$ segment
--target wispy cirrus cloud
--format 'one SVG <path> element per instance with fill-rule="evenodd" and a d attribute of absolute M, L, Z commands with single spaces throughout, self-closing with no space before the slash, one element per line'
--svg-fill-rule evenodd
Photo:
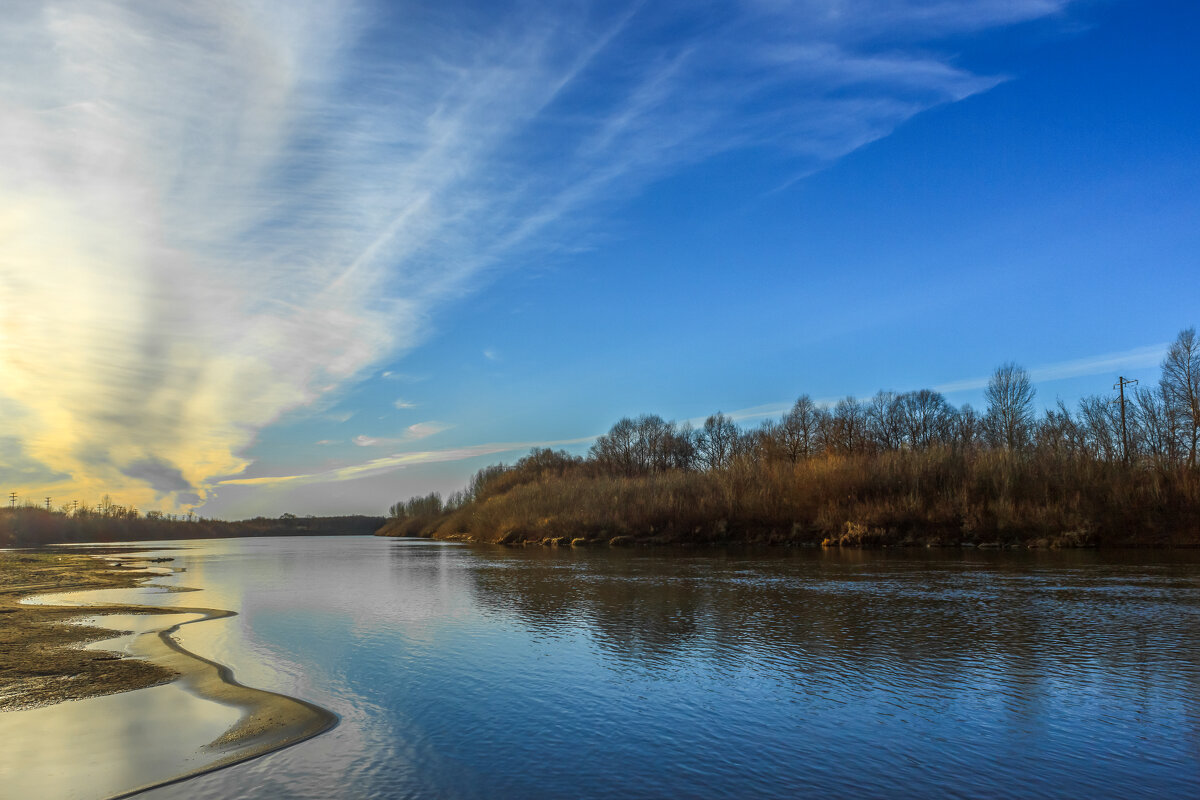
<path fill-rule="evenodd" d="M 435 421 L 428 421 L 407 426 L 399 437 L 376 437 L 364 435 L 359 435 L 353 438 L 353 444 L 361 447 L 394 446 L 420 440 L 451 429 L 456 426 L 452 424 Z"/>
<path fill-rule="evenodd" d="M 1162 363 L 1170 344 L 1164 343 L 1037 366 L 1027 370 L 1034 384 L 1115 372 L 1119 370 L 1157 367 Z M 938 391 L 945 393 L 983 389 L 988 385 L 991 376 L 976 377 L 949 382 L 933 387 Z"/>
<path fill-rule="evenodd" d="M 523 451 L 538 447 L 558 447 L 585 443 L 595 440 L 595 436 L 561 440 L 491 443 L 433 450 L 404 452 L 374 459 L 361 463 L 318 472 L 276 476 L 265 476 L 250 478 L 233 478 L 221 480 L 219 485 L 236 486 L 272 486 L 334 483 L 368 477 L 411 466 L 465 460 L 484 456 Z"/>
<path fill-rule="evenodd" d="M 1033 383 L 1040 384 L 1080 377 L 1109 374 L 1122 370 L 1159 367 L 1166 354 L 1170 343 L 1163 343 L 1036 366 L 1027 370 Z M 724 415 L 737 422 L 746 422 L 785 415 L 792 406 L 792 402 L 776 402 L 735 410 Z M 946 382 L 932 387 L 936 391 L 948 394 L 959 392 L 980 390 L 988 385 L 991 376 L 978 376 Z M 842 398 L 824 398 L 814 400 L 820 406 L 831 407 Z M 703 424 L 706 417 L 699 417 L 686 421 L 695 426 Z"/>
<path fill-rule="evenodd" d="M 13 424 L 25 489 L 42 493 L 118 494 L 134 504 L 194 505 L 247 466 L 246 450 L 260 430 L 291 409 L 319 404 L 385 358 L 419 343 L 440 303 L 478 286 L 481 274 L 520 251 L 555 248 L 585 228 L 596 209 L 688 164 L 740 146 L 773 147 L 797 173 L 826 163 L 884 135 L 920 111 L 989 89 L 1000 77 L 973 74 L 936 47 L 936 38 L 1060 13 L 1066 3 L 1034 0 L 943 2 L 627 4 L 397 6 L 364 2 L 128 3 L 105 0 L 19 0 L 6 6 L 0 39 L 0 396 Z"/>

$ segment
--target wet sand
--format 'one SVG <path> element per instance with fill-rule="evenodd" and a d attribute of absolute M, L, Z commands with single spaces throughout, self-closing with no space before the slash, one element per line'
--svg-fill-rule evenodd
<path fill-rule="evenodd" d="M 22 605 L 20 599 L 36 594 L 106 588 L 134 587 L 147 577 L 141 565 L 114 567 L 92 556 L 73 553 L 37 553 L 0 551 L 0 711 L 26 709 L 64 701 L 99 696 L 162 684 L 175 678 L 179 674 L 165 665 L 123 658 L 108 652 L 82 649 L 86 643 L 112 638 L 113 630 L 70 623 L 81 615 L 78 608 Z M 153 614 L 158 610 L 144 607 L 108 606 L 96 609 L 98 613 Z"/>
<path fill-rule="evenodd" d="M 96 558 L 94 554 L 0 552 L 0 711 L 36 708 L 65 700 L 95 697 L 144 688 L 172 681 L 196 697 L 239 709 L 241 716 L 237 723 L 200 749 L 195 767 L 166 779 L 157 777 L 108 797 L 123 797 L 254 758 L 308 739 L 336 726 L 337 715 L 305 701 L 272 692 L 249 688 L 237 682 L 229 668 L 187 651 L 173 637 L 182 625 L 233 616 L 236 612 L 220 609 L 89 604 L 49 605 L 56 602 L 72 602 L 55 595 L 82 590 L 134 587 L 153 575 L 146 573 L 149 562 L 129 559 L 130 548 L 121 549 L 122 557 Z M 84 649 L 85 644 L 114 638 L 114 630 L 68 622 L 83 616 L 103 626 L 105 615 L 165 615 L 162 628 L 150 624 L 124 646 L 128 659 L 105 649 Z M 38 594 L 37 605 L 21 604 L 21 600 Z"/>

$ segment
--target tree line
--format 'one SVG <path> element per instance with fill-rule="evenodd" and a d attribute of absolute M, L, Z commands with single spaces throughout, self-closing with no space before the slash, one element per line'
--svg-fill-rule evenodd
<path fill-rule="evenodd" d="M 768 420 L 755 429 L 743 430 L 721 412 L 708 417 L 699 429 L 666 421 L 654 414 L 620 420 L 593 445 L 587 459 L 613 474 L 634 475 L 673 469 L 727 469 L 735 458 L 802 460 L 824 454 L 856 455 L 905 450 L 920 451 L 936 447 L 971 449 L 988 448 L 1019 452 L 1042 450 L 1105 461 L 1127 460 L 1161 468 L 1196 466 L 1200 432 L 1200 343 L 1193 328 L 1182 331 L 1168 349 L 1158 384 L 1140 388 L 1128 398 L 1124 429 L 1119 405 L 1111 395 L 1088 395 L 1073 410 L 1060 400 L 1038 417 L 1035 405 L 1036 392 L 1026 369 L 1009 362 L 996 369 L 983 392 L 987 407 L 979 412 L 967 403 L 955 408 L 941 393 L 927 389 L 899 393 L 882 390 L 864 402 L 849 396 L 826 408 L 803 394 L 780 420 Z"/>
<path fill-rule="evenodd" d="M 1117 481 L 1127 491 L 1148 491 L 1192 513 L 1200 438 L 1200 341 L 1191 327 L 1179 333 L 1166 352 L 1158 382 L 1141 384 L 1126 396 L 1125 411 L 1110 393 L 1086 396 L 1073 409 L 1060 400 L 1039 414 L 1029 372 L 1012 362 L 997 367 L 985 387 L 983 409 L 953 405 L 937 390 L 881 391 L 865 401 L 850 396 L 827 405 L 802 394 L 784 415 L 747 429 L 720 411 L 696 427 L 650 414 L 621 419 L 596 440 L 585 457 L 538 448 L 513 465 L 492 465 L 477 472 L 464 489 L 444 500 L 436 492 L 391 506 L 389 533 L 487 539 L 531 539 L 551 528 L 575 539 L 564 518 L 594 529 L 585 511 L 555 516 L 549 494 L 555 486 L 566 492 L 569 482 L 638 481 L 650 495 L 671 481 L 687 495 L 719 495 L 729 502 L 701 502 L 728 527 L 792 531 L 790 537 L 843 534 L 864 525 L 830 510 L 830 498 L 811 497 L 836 467 L 851 498 L 834 506 L 851 515 L 853 509 L 889 530 L 921 525 L 920 499 L 890 497 L 877 472 L 932 469 L 939 463 L 958 473 L 947 480 L 908 487 L 941 508 L 935 524 L 944 530 L 949 506 L 956 506 L 965 526 L 1020 529 L 1022 513 L 1039 534 L 1054 525 L 1050 507 L 1072 505 L 1047 488 L 1052 482 L 1064 493 L 1080 488 L 1100 492 L 1099 483 Z M 1060 523 L 1094 531 L 1114 522 L 1111 514 L 1097 507 L 1060 514 Z M 1056 470 L 1061 474 L 1045 482 L 1041 499 L 1004 494 L 1036 473 Z M 637 522 L 596 508 L 599 531 L 638 535 Z M 665 509 L 649 510 L 659 529 L 679 529 Z M 981 470 L 997 471 L 995 491 L 980 487 Z M 1154 487 L 1134 489 L 1139 480 L 1157 482 Z M 1172 512 L 1157 509 L 1155 526 Z M 694 510 L 683 510 L 690 524 L 698 519 Z M 825 502 L 825 519 L 814 507 Z"/>
<path fill-rule="evenodd" d="M 300 517 L 287 513 L 278 518 L 259 517 L 237 521 L 227 521 L 201 517 L 192 512 L 182 515 L 151 511 L 142 516 L 136 508 L 119 505 L 106 496 L 97 506 L 64 507 L 53 511 L 30 505 L 0 508 L 0 547 L 24 547 L 63 543 L 82 543 L 305 535 L 368 535 L 375 532 L 385 520 L 378 516 Z"/>

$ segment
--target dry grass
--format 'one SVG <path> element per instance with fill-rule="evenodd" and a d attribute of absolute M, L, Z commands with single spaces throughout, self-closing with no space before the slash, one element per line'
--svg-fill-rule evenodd
<path fill-rule="evenodd" d="M 1188 468 L 1167 471 L 1044 454 L 1021 455 L 1002 450 L 962 451 L 947 447 L 921 452 L 902 451 L 852 457 L 827 454 L 798 462 L 737 460 L 727 469 L 715 471 L 667 471 L 632 477 L 606 475 L 588 466 L 523 482 L 509 476 L 503 491 L 491 492 L 448 513 L 396 520 L 381 533 L 514 544 L 559 539 L 612 540 L 662 543 L 740 541 L 865 546 L 912 544 L 1021 544 L 1034 546 L 1141 545 L 1200 545 L 1200 475 Z"/>

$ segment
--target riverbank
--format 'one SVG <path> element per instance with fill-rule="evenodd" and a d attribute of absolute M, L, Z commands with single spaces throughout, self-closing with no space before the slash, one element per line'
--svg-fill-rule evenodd
<path fill-rule="evenodd" d="M 649 545 L 763 544 L 868 548 L 891 546 L 959 546 L 1053 548 L 1094 547 L 1200 547 L 1200 471 L 1191 468 L 1159 469 L 1043 453 L 1020 454 L 1003 451 L 934 447 L 924 451 L 898 451 L 851 456 L 824 454 L 797 461 L 739 458 L 723 469 L 672 469 L 635 475 L 612 475 L 595 463 L 541 450 L 511 466 L 482 471 L 463 495 L 440 509 L 429 497 L 412 500 L 378 534 L 506 544 Z"/>
<path fill-rule="evenodd" d="M 239 709 L 240 719 L 212 742 L 196 742 L 199 751 L 187 760 L 193 767 L 165 777 L 157 775 L 112 796 L 121 797 L 261 756 L 313 737 L 334 727 L 339 719 L 332 712 L 297 698 L 243 686 L 228 667 L 187 651 L 174 637 L 183 625 L 236 615 L 234 611 L 204 608 L 98 604 L 58 596 L 64 593 L 99 589 L 132 588 L 148 578 L 149 561 L 128 558 L 129 548 L 123 548 L 120 560 L 79 553 L 2 552 L 0 560 L 0 711 L 26 712 L 67 700 L 81 700 L 137 690 L 172 682 L 199 699 Z M 122 646 L 128 657 L 102 650 L 85 649 L 85 645 L 122 636 L 121 632 L 103 628 L 105 618 L 120 615 L 160 615 L 164 623 L 132 636 Z M 22 604 L 20 600 L 35 595 L 57 604 Z M 83 616 L 98 624 L 84 625 L 73 622 Z"/>

